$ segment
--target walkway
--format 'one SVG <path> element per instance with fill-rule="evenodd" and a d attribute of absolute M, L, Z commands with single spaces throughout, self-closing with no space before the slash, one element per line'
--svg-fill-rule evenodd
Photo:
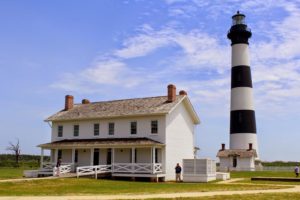
<path fill-rule="evenodd" d="M 0 180 L 0 184 L 2 182 L 15 182 L 28 181 L 41 180 L 50 179 L 65 178 L 76 177 L 76 173 L 65 173 L 67 174 L 63 174 L 58 177 L 56 176 L 41 177 L 35 178 L 26 178 L 14 179 L 10 179 Z"/>

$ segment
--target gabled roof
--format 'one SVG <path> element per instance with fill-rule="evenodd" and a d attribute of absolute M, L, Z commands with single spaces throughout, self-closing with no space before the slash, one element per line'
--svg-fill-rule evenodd
<path fill-rule="evenodd" d="M 60 111 L 46 119 L 45 121 L 58 121 L 81 120 L 92 119 L 109 118 L 135 116 L 160 115 L 164 115 L 170 113 L 178 104 L 184 100 L 188 106 L 188 110 L 194 122 L 197 124 L 200 122 L 199 117 L 198 117 L 186 95 L 177 95 L 174 102 L 167 102 L 167 96 L 150 97 L 144 98 L 139 98 L 119 100 L 98 102 L 95 102 L 87 104 L 75 104 L 73 108 L 67 111 L 63 110 Z"/>
<path fill-rule="evenodd" d="M 217 152 L 217 157 L 231 157 L 236 156 L 245 158 L 246 157 L 253 157 L 251 156 L 257 157 L 257 153 L 255 149 L 250 150 L 244 149 L 229 149 L 225 150 L 219 150 L 218 154 Z"/>
<path fill-rule="evenodd" d="M 67 139 L 44 144 L 42 144 L 38 145 L 38 147 L 51 149 L 52 148 L 62 148 L 81 147 L 106 147 L 106 148 L 110 147 L 131 146 L 151 146 L 155 145 L 162 146 L 163 144 L 157 141 L 153 140 L 152 139 L 143 137 L 144 138 L 107 138 L 87 139 Z"/>

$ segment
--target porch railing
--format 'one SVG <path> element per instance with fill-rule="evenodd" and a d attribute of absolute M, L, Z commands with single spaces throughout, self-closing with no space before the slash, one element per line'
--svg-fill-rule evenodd
<path fill-rule="evenodd" d="M 162 172 L 162 164 L 160 163 L 154 163 L 156 164 L 148 163 L 114 163 L 112 172 L 115 173 L 145 173 L 149 174 L 153 173 L 153 174 Z"/>
<path fill-rule="evenodd" d="M 97 165 L 93 166 L 85 166 L 77 167 L 76 171 L 77 177 L 78 178 L 79 176 L 88 175 L 94 175 L 96 179 L 97 177 L 97 175 L 103 173 L 111 172 L 112 170 L 111 171 L 112 166 L 110 165 Z"/>
<path fill-rule="evenodd" d="M 53 176 L 67 173 L 71 172 L 73 167 L 74 167 L 74 164 L 72 163 L 62 163 L 60 167 L 59 168 L 60 171 L 58 172 L 56 167 L 56 163 L 43 163 L 42 168 L 39 169 L 39 174 L 49 175 L 53 175 Z"/>
<path fill-rule="evenodd" d="M 97 179 L 97 175 L 103 173 L 111 172 L 112 173 L 133 173 L 150 174 L 154 174 L 161 173 L 163 172 L 161 163 L 154 163 L 156 164 L 150 163 L 115 163 L 111 165 L 105 165 L 85 166 L 81 166 L 76 168 L 77 177 L 87 175 L 94 175 Z"/>

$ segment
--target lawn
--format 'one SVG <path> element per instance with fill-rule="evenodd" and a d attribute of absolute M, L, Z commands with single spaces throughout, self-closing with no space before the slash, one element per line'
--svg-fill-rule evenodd
<path fill-rule="evenodd" d="M 254 200 L 252 199 L 259 200 L 267 200 L 265 199 L 278 200 L 286 199 L 291 200 L 299 200 L 300 198 L 300 193 L 278 193 L 274 194 L 252 194 L 234 195 L 225 196 L 227 195 L 221 195 L 209 197 L 205 197 L 187 198 L 175 198 L 173 199 L 180 200 L 178 199 L 183 200 Z"/>
<path fill-rule="evenodd" d="M 225 185 L 213 183 L 175 183 L 171 182 L 162 183 L 140 182 L 127 181 L 107 180 L 102 179 L 98 180 L 85 178 L 68 178 L 64 179 L 58 179 L 16 182 L 12 182 L 0 183 L 0 196 L 33 195 L 33 196 L 40 195 L 76 195 L 99 194 L 143 194 L 164 193 L 187 192 L 196 192 L 217 191 L 250 190 L 273 189 L 284 188 L 280 186 L 258 185 L 241 185 L 227 184 Z"/>
<path fill-rule="evenodd" d="M 23 171 L 27 169 L 24 168 L 0 168 L 0 180 L 2 179 L 6 179 L 21 178 L 23 177 Z"/>

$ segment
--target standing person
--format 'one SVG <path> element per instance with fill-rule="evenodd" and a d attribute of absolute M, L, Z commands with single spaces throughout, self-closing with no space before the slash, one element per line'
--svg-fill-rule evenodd
<path fill-rule="evenodd" d="M 60 157 L 57 161 L 56 168 L 57 172 L 56 170 L 56 176 L 59 176 L 60 174 L 61 158 Z"/>
<path fill-rule="evenodd" d="M 294 170 L 296 177 L 300 176 L 299 175 L 299 165 L 297 165 Z"/>
<path fill-rule="evenodd" d="M 180 165 L 179 164 L 178 162 L 175 168 L 176 178 L 176 182 L 181 182 L 181 173 L 182 169 Z"/>

